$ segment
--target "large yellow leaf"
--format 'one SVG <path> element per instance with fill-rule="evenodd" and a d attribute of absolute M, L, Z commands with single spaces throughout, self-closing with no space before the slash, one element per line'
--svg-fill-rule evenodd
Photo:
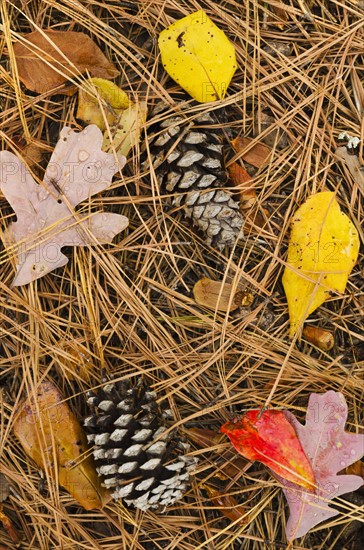
<path fill-rule="evenodd" d="M 40 468 L 48 470 L 58 481 L 86 510 L 97 509 L 101 508 L 108 499 L 106 491 L 102 488 L 91 457 L 87 447 L 86 439 L 79 423 L 55 386 L 50 382 L 46 381 L 39 385 L 36 398 L 30 397 L 23 403 L 15 420 L 13 430 L 26 452 L 37 464 Z"/>
<path fill-rule="evenodd" d="M 297 211 L 292 220 L 292 228 L 288 251 L 287 265 L 282 280 L 288 303 L 290 322 L 290 337 L 293 337 L 304 321 L 310 314 L 330 297 L 330 291 L 344 292 L 349 275 L 358 257 L 359 245 L 358 233 L 350 219 L 341 211 L 334 194 L 330 192 L 321 192 L 310 197 Z"/>
<path fill-rule="evenodd" d="M 163 66 L 170 76 L 195 99 L 200 102 L 208 102 L 223 98 L 237 67 L 234 47 L 225 34 L 211 20 L 203 10 L 199 10 L 175 22 L 160 33 L 158 41 Z"/>

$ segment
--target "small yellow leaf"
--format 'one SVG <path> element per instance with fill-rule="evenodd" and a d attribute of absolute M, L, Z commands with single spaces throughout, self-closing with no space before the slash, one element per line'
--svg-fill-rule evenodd
<path fill-rule="evenodd" d="M 306 318 L 316 309 L 329 298 L 332 291 L 344 292 L 349 275 L 358 257 L 359 245 L 358 232 L 349 218 L 341 210 L 334 193 L 325 191 L 311 196 L 298 210 L 292 220 L 292 228 L 288 250 L 287 266 L 284 272 L 282 281 L 287 298 L 290 320 L 290 337 L 292 338 L 301 327 Z"/>
<path fill-rule="evenodd" d="M 127 156 L 132 147 L 136 146 L 139 141 L 141 130 L 146 120 L 147 114 L 147 108 L 145 102 L 141 102 L 136 104 L 130 104 L 127 109 L 123 110 L 116 124 L 110 128 L 113 138 L 111 143 L 110 140 L 108 130 L 104 134 L 104 139 L 102 149 L 107 152 L 111 152 L 114 147 L 118 154 L 121 155 Z"/>
<path fill-rule="evenodd" d="M 63 487 L 87 510 L 100 509 L 108 499 L 107 492 L 102 488 L 86 443 L 86 438 L 77 419 L 55 386 L 50 382 L 45 381 L 39 385 L 36 398 L 30 397 L 23 403 L 15 419 L 13 429 L 25 451 L 37 464 L 40 468 L 49 470 Z"/>
<path fill-rule="evenodd" d="M 224 32 L 216 26 L 203 10 L 199 10 L 175 22 L 160 33 L 158 41 L 163 66 L 169 75 L 185 90 L 195 99 L 200 102 L 208 102 L 223 98 L 237 68 L 236 58 L 234 46 L 228 39 Z"/>
<path fill-rule="evenodd" d="M 110 125 L 114 124 L 120 116 L 121 111 L 127 108 L 130 102 L 127 94 L 111 81 L 100 78 L 91 78 L 88 82 L 88 88 L 79 89 L 78 109 L 76 117 L 88 124 L 96 124 L 102 130 L 106 129 L 105 118 Z M 102 108 L 100 106 L 101 102 Z"/>

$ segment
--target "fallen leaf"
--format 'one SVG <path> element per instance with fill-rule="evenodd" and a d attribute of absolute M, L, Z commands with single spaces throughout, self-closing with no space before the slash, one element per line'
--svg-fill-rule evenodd
<path fill-rule="evenodd" d="M 48 470 L 55 480 L 72 495 L 78 503 L 87 510 L 100 509 L 109 497 L 102 487 L 91 456 L 87 448 L 86 438 L 78 421 L 56 387 L 50 382 L 46 381 L 39 385 L 36 397 L 29 397 L 22 404 L 14 422 L 13 430 L 25 451 L 36 463 L 42 470 Z"/>
<path fill-rule="evenodd" d="M 0 503 L 5 501 L 8 497 L 10 493 L 10 486 L 8 481 L 5 475 L 1 473 L 0 474 Z"/>
<path fill-rule="evenodd" d="M 235 449 L 246 458 L 253 461 L 258 460 L 267 466 L 275 473 L 312 491 L 315 485 L 315 480 L 310 463 L 306 456 L 299 439 L 293 426 L 287 419 L 283 411 L 275 410 L 250 410 L 239 420 L 228 422 L 221 427 L 220 431 L 228 436 Z"/>
<path fill-rule="evenodd" d="M 281 21 L 282 22 L 286 23 L 288 20 L 288 13 L 289 13 L 286 6 L 282 1 L 278 0 L 277 4 L 275 5 L 270 5 L 269 8 Z M 278 28 L 283 29 L 284 25 L 276 20 L 273 20 L 272 23 L 274 23 Z"/>
<path fill-rule="evenodd" d="M 218 281 L 214 281 L 206 277 L 201 279 L 194 285 L 193 292 L 195 300 L 198 304 L 220 312 L 234 311 L 242 305 L 243 292 L 238 290 L 231 284 Z"/>
<path fill-rule="evenodd" d="M 18 148 L 21 153 L 22 158 L 25 162 L 29 168 L 39 165 L 42 159 L 42 150 L 40 146 L 35 142 L 31 141 L 27 143 L 23 136 L 19 135 L 15 135 L 13 138 L 13 141 Z"/>
<path fill-rule="evenodd" d="M 270 129 L 269 133 L 261 138 L 262 142 L 270 148 L 272 149 L 273 147 L 278 150 L 285 148 L 289 142 L 287 133 L 281 128 L 277 124 L 276 118 L 263 111 L 260 111 L 256 116 L 256 125 L 259 129 L 259 132 L 264 132 L 269 129 Z"/>
<path fill-rule="evenodd" d="M 336 149 L 335 153 L 337 157 L 344 161 L 348 168 L 354 180 L 362 191 L 364 190 L 364 173 L 362 165 L 360 163 L 358 156 L 353 154 L 349 152 L 346 146 L 343 146 Z"/>
<path fill-rule="evenodd" d="M 239 505 L 237 501 L 233 496 L 218 490 L 211 486 L 207 484 L 202 484 L 201 487 L 207 494 L 209 498 L 214 505 L 219 507 L 219 511 L 229 519 L 233 522 L 235 522 L 240 525 L 245 525 L 249 522 L 249 518 L 247 512 L 247 508 L 241 505 Z"/>
<path fill-rule="evenodd" d="M 87 124 L 96 124 L 104 132 L 106 128 L 105 117 L 109 125 L 116 123 L 122 111 L 128 107 L 130 103 L 127 94 L 111 81 L 99 78 L 92 78 L 86 82 L 84 87 L 79 88 L 78 107 L 76 117 L 80 119 Z"/>
<path fill-rule="evenodd" d="M 252 146 L 250 145 L 254 140 L 250 138 L 237 137 L 231 141 L 232 146 L 237 153 L 242 153 L 241 158 L 253 166 L 259 168 L 268 162 L 271 153 L 271 149 L 265 145 L 259 142 Z"/>
<path fill-rule="evenodd" d="M 363 485 L 364 483 L 364 463 L 362 460 L 358 460 L 344 469 L 341 473 L 343 473 L 347 475 L 355 475 L 359 476 L 363 478 Z"/>
<path fill-rule="evenodd" d="M 203 10 L 199 10 L 175 22 L 160 33 L 158 40 L 163 67 L 171 77 L 175 81 L 196 100 L 200 102 L 208 102 L 223 98 L 237 68 L 236 58 L 234 46 L 228 39 L 224 32 L 218 28 Z"/>
<path fill-rule="evenodd" d="M 89 36 L 83 33 L 70 31 L 38 30 L 21 36 L 23 38 L 14 44 L 14 51 L 20 80 L 29 90 L 39 93 L 44 93 L 59 87 L 67 81 L 74 79 L 79 80 L 81 75 L 88 73 L 91 77 L 114 78 L 120 73 L 115 66 L 110 62 Z M 56 89 L 54 93 L 74 93 L 77 89 L 77 85 Z"/>
<path fill-rule="evenodd" d="M 291 55 L 293 48 L 292 43 L 282 42 L 274 40 L 266 40 L 266 44 L 263 48 L 264 51 L 270 55 L 277 58 L 281 58 L 283 56 L 287 57 Z M 268 144 L 268 140 L 266 143 Z M 287 143 L 288 145 L 288 140 Z"/>
<path fill-rule="evenodd" d="M 229 166 L 229 175 L 233 185 L 235 185 L 239 190 L 240 201 L 239 204 L 240 209 L 244 216 L 244 226 L 246 233 L 255 233 L 259 234 L 262 232 L 259 230 L 265 226 L 269 217 L 269 213 L 268 209 L 261 207 L 256 191 L 252 188 L 254 185 L 254 181 L 247 171 L 237 163 L 235 162 Z"/>
<path fill-rule="evenodd" d="M 308 316 L 331 296 L 332 291 L 344 292 L 349 275 L 358 257 L 359 245 L 358 233 L 353 223 L 341 210 L 334 193 L 326 191 L 311 196 L 297 211 L 292 219 L 292 229 L 289 243 L 287 263 L 282 280 L 287 299 L 290 319 L 290 338 L 294 336 Z"/>
<path fill-rule="evenodd" d="M 107 152 L 111 152 L 115 150 L 117 154 L 126 157 L 132 148 L 138 144 L 140 138 L 140 134 L 147 117 L 147 109 L 145 101 L 136 104 L 130 101 L 126 93 L 117 86 L 109 81 L 103 79 L 95 78 L 90 80 L 90 84 L 94 86 L 95 90 L 98 94 L 99 100 L 88 91 L 83 89 L 79 91 L 79 101 L 78 110 L 76 116 L 87 123 L 91 122 L 97 125 L 100 129 L 104 131 L 104 136 L 102 149 Z M 100 105 L 100 100 L 104 105 L 102 110 Z M 106 130 L 106 120 L 110 128 Z"/>
<path fill-rule="evenodd" d="M 254 183 L 253 179 L 247 171 L 241 166 L 237 162 L 233 162 L 228 168 L 229 176 L 231 180 L 233 185 L 241 189 L 242 192 L 245 189 L 249 189 Z"/>
<path fill-rule="evenodd" d="M 42 185 L 36 184 L 31 175 L 20 160 L 12 152 L 4 151 L 0 153 L 0 188 L 17 215 L 17 222 L 12 222 L 2 236 L 5 246 L 18 245 L 17 273 L 12 285 L 17 286 L 27 284 L 66 264 L 69 259 L 60 251 L 63 246 L 82 246 L 109 242 L 128 225 L 128 219 L 124 216 L 112 213 L 96 212 L 83 217 L 73 210 L 80 202 L 109 187 L 113 176 L 125 162 L 125 157 L 121 158 L 121 166 L 116 165 L 113 155 L 101 151 L 102 133 L 94 124 L 77 133 L 68 127 L 64 127 L 47 168 Z"/>
<path fill-rule="evenodd" d="M 115 123 L 110 129 L 112 139 L 110 142 L 110 137 L 107 130 L 104 134 L 103 150 L 111 152 L 114 148 L 119 155 L 127 156 L 132 148 L 138 144 L 140 138 L 140 134 L 147 117 L 147 108 L 144 102 L 138 103 L 130 103 L 126 109 L 122 111 L 119 117 Z"/>
<path fill-rule="evenodd" d="M 291 413 L 286 412 L 287 417 L 296 431 L 304 451 L 311 463 L 316 482 L 316 489 L 314 494 L 308 493 L 302 488 L 278 476 L 279 481 L 282 485 L 290 510 L 290 516 L 287 522 L 286 529 L 287 538 L 291 540 L 303 536 L 312 528 L 323 521 L 341 513 L 330 507 L 330 500 L 343 494 L 357 490 L 364 482 L 363 478 L 355 475 L 337 475 L 339 471 L 361 458 L 364 453 L 364 435 L 348 433 L 344 430 L 347 417 L 347 405 L 344 397 L 341 393 L 330 390 L 324 394 L 311 394 L 308 403 L 305 426 L 301 425 Z"/>
<path fill-rule="evenodd" d="M 0 520 L 5 530 L 12 541 L 14 543 L 17 545 L 21 542 L 21 537 L 16 527 L 9 517 L 5 514 L 2 503 L 1 505 L 0 503 Z"/>
<path fill-rule="evenodd" d="M 240 201 L 240 206 L 241 210 L 248 210 L 252 208 L 258 201 L 257 192 L 253 189 L 254 185 L 254 181 L 247 171 L 237 163 L 235 161 L 228 169 L 230 178 L 233 185 L 237 187 L 239 191 Z M 243 213 L 246 215 L 246 212 Z"/>

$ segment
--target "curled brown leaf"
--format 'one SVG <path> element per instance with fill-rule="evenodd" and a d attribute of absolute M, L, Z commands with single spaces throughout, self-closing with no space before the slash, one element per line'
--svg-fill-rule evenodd
<path fill-rule="evenodd" d="M 39 93 L 44 93 L 57 88 L 54 93 L 64 93 L 71 96 L 76 90 L 78 86 L 74 85 L 66 87 L 60 87 L 68 80 L 74 80 L 87 73 L 91 76 L 111 79 L 116 77 L 119 73 L 115 66 L 109 61 L 100 49 L 89 36 L 81 32 L 65 31 L 41 30 L 23 35 L 21 39 L 13 45 L 20 80 L 29 90 Z"/>

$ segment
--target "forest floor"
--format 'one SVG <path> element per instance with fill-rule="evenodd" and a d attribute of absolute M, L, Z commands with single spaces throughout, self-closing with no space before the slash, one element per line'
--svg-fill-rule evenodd
<path fill-rule="evenodd" d="M 363 288 L 364 262 L 361 253 L 343 294 L 336 293 L 309 317 L 308 323 L 332 332 L 336 344 L 327 352 L 303 337 L 290 340 L 287 302 L 282 284 L 292 216 L 310 195 L 325 190 L 335 191 L 338 202 L 360 233 L 364 215 L 362 186 L 335 154 L 341 131 L 361 139 L 358 154 L 361 163 L 364 132 L 364 11 L 363 2 L 280 0 L 257 1 L 163 0 L 132 2 L 101 0 L 15 0 L 2 3 L 0 86 L 0 135 L 2 148 L 21 155 L 39 183 L 64 124 L 80 131 L 85 126 L 76 118 L 77 94 L 33 93 L 18 81 L 12 46 L 23 34 L 40 29 L 84 32 L 89 35 L 121 73 L 114 81 L 135 101 L 146 101 L 149 109 L 162 99 L 173 112 L 177 97 L 183 99 L 187 122 L 190 116 L 224 106 L 225 155 L 228 165 L 235 161 L 251 173 L 255 198 L 244 214 L 250 222 L 233 249 L 217 250 L 185 219 L 182 208 L 173 208 L 156 184 L 156 178 L 142 167 L 140 159 L 151 121 L 146 122 L 139 145 L 130 154 L 122 174 L 116 175 L 110 188 L 85 202 L 128 217 L 130 225 L 107 246 L 64 248 L 68 264 L 28 285 L 12 287 L 15 262 L 1 244 L 0 295 L 0 382 L 1 410 L 0 469 L 13 488 L 2 507 L 21 535 L 17 544 L 0 524 L 0 548 L 12 549 L 199 550 L 278 550 L 286 548 L 312 550 L 357 550 L 361 549 L 364 494 L 360 490 L 338 498 L 339 515 L 315 527 L 305 536 L 289 543 L 285 534 L 288 507 L 279 484 L 259 462 L 240 469 L 239 457 L 225 437 L 202 448 L 191 440 L 190 453 L 200 459 L 186 495 L 163 513 L 138 511 L 110 501 L 102 510 L 85 511 L 50 475 L 42 488 L 38 466 L 27 455 L 14 434 L 13 423 L 21 401 L 33 392 L 44 379 L 54 381 L 79 421 L 88 414 L 85 392 L 100 385 L 104 375 L 135 382 L 142 376 L 157 393 L 159 402 L 167 400 L 182 434 L 194 427 L 218 432 L 222 424 L 246 410 L 270 406 L 291 411 L 303 423 L 310 393 L 342 392 L 348 404 L 347 432 L 359 433 L 363 422 L 364 385 Z M 225 98 L 212 104 L 194 103 L 162 68 L 157 39 L 162 29 L 197 9 L 203 9 L 235 45 L 238 67 Z M 214 311 L 195 302 L 193 286 L 203 277 L 231 284 L 254 301 L 231 312 Z M 241 155 L 235 154 L 228 140 L 237 136 L 252 138 L 270 148 L 269 160 L 255 169 Z M 1 230 L 14 220 L 14 212 L 0 192 Z M 219 500 L 210 500 L 206 486 L 221 492 Z M 264 212 L 264 224 L 253 224 L 255 214 Z M 86 75 L 74 75 L 80 88 Z M 238 513 L 231 519 L 232 502 Z"/>

